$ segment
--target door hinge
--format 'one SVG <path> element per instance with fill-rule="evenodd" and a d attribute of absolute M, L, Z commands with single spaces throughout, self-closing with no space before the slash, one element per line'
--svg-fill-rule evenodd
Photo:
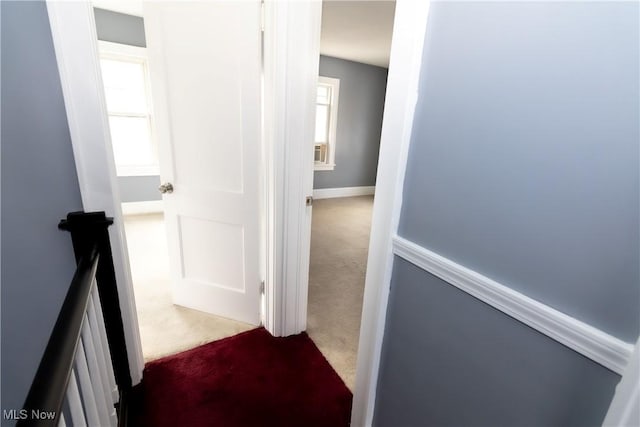
<path fill-rule="evenodd" d="M 260 294 L 264 294 L 265 292 L 265 281 L 263 281 L 265 280 L 261 281 L 260 286 Z"/>

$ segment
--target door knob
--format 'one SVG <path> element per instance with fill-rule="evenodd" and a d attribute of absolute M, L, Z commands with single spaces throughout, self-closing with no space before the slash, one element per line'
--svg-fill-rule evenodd
<path fill-rule="evenodd" d="M 158 189 L 162 194 L 168 193 L 172 193 L 174 189 L 173 190 L 173 185 L 170 183 L 164 183 L 159 186 Z"/>

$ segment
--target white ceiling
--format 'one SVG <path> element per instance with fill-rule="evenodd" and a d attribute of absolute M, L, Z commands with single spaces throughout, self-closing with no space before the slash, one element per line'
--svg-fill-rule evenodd
<path fill-rule="evenodd" d="M 395 6 L 395 0 L 384 1 L 378 0 L 369 1 L 359 0 L 352 1 L 338 0 L 324 0 L 322 8 L 322 25 L 320 49 L 321 54 L 382 67 L 388 67 Z M 93 0 L 93 5 L 96 7 L 143 17 L 143 9 L 142 2 L 138 0 Z"/>
<path fill-rule="evenodd" d="M 323 1 L 321 38 L 320 49 L 321 54 L 382 67 L 388 68 L 395 7 L 395 1 L 328 1 Z"/>

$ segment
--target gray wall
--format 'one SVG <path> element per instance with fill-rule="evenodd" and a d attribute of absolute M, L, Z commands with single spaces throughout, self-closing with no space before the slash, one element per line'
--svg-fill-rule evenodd
<path fill-rule="evenodd" d="M 619 379 L 617 375 L 514 319 L 401 259 L 395 262 L 384 350 L 374 425 L 391 427 L 422 426 L 541 426 L 582 427 L 600 425 Z"/>
<path fill-rule="evenodd" d="M 315 171 L 314 176 L 314 185 L 315 189 L 375 185 L 387 74 L 388 69 L 321 55 L 319 69 L 320 76 L 340 78 L 340 86 L 336 143 L 337 147 L 335 161 L 336 165 L 334 171 Z"/>
<path fill-rule="evenodd" d="M 143 18 L 96 8 L 94 8 L 97 36 L 100 40 L 142 47 L 146 47 L 146 43 Z M 161 200 L 161 195 L 157 189 L 160 183 L 160 178 L 157 174 L 153 176 L 119 176 L 118 180 L 121 202 L 131 202 L 155 200 Z"/>
<path fill-rule="evenodd" d="M 162 198 L 158 190 L 160 183 L 160 177 L 156 175 L 152 176 L 118 176 L 118 182 L 121 202 L 131 202 L 157 200 L 161 200 Z"/>
<path fill-rule="evenodd" d="M 630 343 L 636 341 L 640 321 L 639 234 L 639 37 L 638 3 L 432 3 L 423 61 L 420 90 L 406 176 L 400 235 Z M 394 270 L 377 401 L 376 424 L 380 426 L 424 425 L 596 425 L 602 422 L 618 376 L 555 343 L 423 272 L 398 261 Z"/>
<path fill-rule="evenodd" d="M 81 201 L 65 110 L 45 2 L 15 2 L 1 1 L 1 133 L 2 145 L 1 168 L 1 264 L 2 376 L 2 409 L 21 408 L 45 347 L 75 269 L 70 235 L 57 229 L 57 222 L 70 211 L 82 209 Z M 1 425 L 13 425 L 10 421 L 3 420 Z"/>
<path fill-rule="evenodd" d="M 146 43 L 143 18 L 102 9 L 94 8 L 94 14 L 98 39 L 111 42 L 132 45 L 142 47 L 146 47 Z"/>

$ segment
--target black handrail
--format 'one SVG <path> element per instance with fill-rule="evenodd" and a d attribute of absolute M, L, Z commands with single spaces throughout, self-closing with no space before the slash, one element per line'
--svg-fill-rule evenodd
<path fill-rule="evenodd" d="M 94 246 L 89 255 L 84 257 L 80 261 L 63 304 L 23 407 L 27 411 L 22 413 L 25 418 L 18 421 L 17 426 L 57 426 L 71 373 L 81 332 L 84 317 L 96 274 L 99 259 L 98 248 Z"/>
<path fill-rule="evenodd" d="M 113 223 L 113 219 L 106 216 L 104 212 L 73 212 L 68 214 L 66 220 L 60 221 L 59 228 L 70 232 L 77 262 L 90 251 L 95 243 L 103 261 L 98 266 L 96 277 L 98 291 L 103 313 L 108 344 L 111 353 L 116 383 L 121 393 L 126 393 L 133 387 L 131 378 L 119 297 L 113 261 L 108 229 Z"/>
<path fill-rule="evenodd" d="M 71 373 L 81 332 L 82 325 L 94 279 L 97 284 L 97 289 L 101 304 L 107 341 L 110 353 L 116 383 L 119 393 L 119 401 L 116 407 L 118 411 L 118 426 L 127 425 L 128 403 L 132 389 L 132 384 L 119 298 L 109 236 L 108 227 L 113 224 L 113 219 L 106 216 L 104 212 L 72 212 L 58 225 L 59 229 L 70 231 L 77 265 L 77 269 L 50 338 L 19 418 L 17 426 L 57 426 Z"/>

